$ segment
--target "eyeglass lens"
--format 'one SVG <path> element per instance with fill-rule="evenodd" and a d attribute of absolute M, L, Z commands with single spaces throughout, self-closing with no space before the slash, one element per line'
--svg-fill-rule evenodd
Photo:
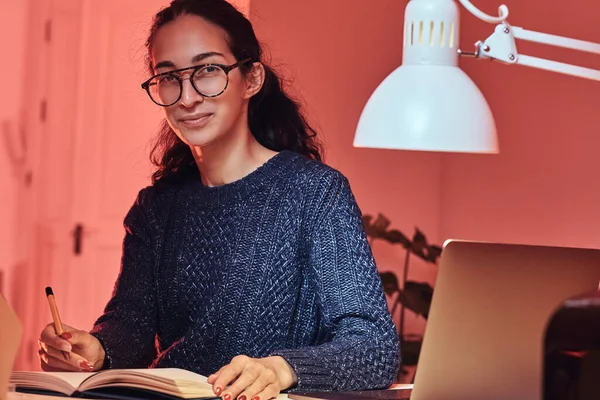
<path fill-rule="evenodd" d="M 195 71 L 190 78 L 192 83 L 195 88 L 201 95 L 209 97 L 218 95 L 224 91 L 228 82 L 228 76 L 221 67 L 213 65 L 209 65 Z M 162 105 L 171 105 L 178 101 L 181 95 L 182 83 L 183 77 L 176 73 L 171 74 L 162 75 L 150 81 L 148 89 L 150 95 L 154 101 Z"/>

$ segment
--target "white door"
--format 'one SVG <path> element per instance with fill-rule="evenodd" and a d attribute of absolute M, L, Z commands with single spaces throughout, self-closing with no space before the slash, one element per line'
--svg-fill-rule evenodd
<path fill-rule="evenodd" d="M 90 329 L 94 321 L 101 313 L 109 298 L 119 271 L 123 232 L 122 222 L 138 191 L 150 183 L 151 166 L 148 160 L 150 146 L 162 119 L 162 112 L 147 97 L 140 85 L 147 77 L 144 42 L 154 13 L 167 4 L 169 0 L 45 0 L 48 5 L 47 15 L 50 21 L 44 52 L 30 48 L 28 59 L 39 64 L 36 83 L 31 83 L 40 99 L 45 99 L 45 122 L 30 122 L 36 144 L 32 157 L 34 175 L 32 187 L 24 206 L 32 219 L 33 242 L 28 273 L 36 274 L 36 280 L 28 279 L 23 292 L 30 300 L 25 308 L 26 314 L 24 346 L 17 367 L 38 369 L 37 354 L 32 352 L 40 330 L 51 318 L 43 293 L 45 285 L 53 287 L 63 322 L 81 329 Z M 249 9 L 249 0 L 231 1 L 247 14 Z M 74 236 L 78 229 L 83 234 L 77 247 Z M 39 16 L 30 23 L 39 23 L 45 19 Z M 30 115 L 28 120 L 37 121 L 35 115 Z"/>
<path fill-rule="evenodd" d="M 18 216 L 19 224 L 18 238 L 20 263 L 15 271 L 12 302 L 24 326 L 22 343 L 15 368 L 27 369 L 37 365 L 36 341 L 42 328 L 49 319 L 49 309 L 44 293 L 45 285 L 55 286 L 59 293 L 63 290 L 63 276 L 67 275 L 69 256 L 68 232 L 70 228 L 70 213 L 73 187 L 70 158 L 74 152 L 73 110 L 76 103 L 75 92 L 78 61 L 80 10 L 79 2 L 74 0 L 31 0 L 29 4 L 28 29 L 23 100 L 24 128 L 27 139 L 27 172 L 29 184 L 20 187 Z"/>
<path fill-rule="evenodd" d="M 138 191 L 150 183 L 151 166 L 148 160 L 148 150 L 162 118 L 161 110 L 154 106 L 140 87 L 140 83 L 146 79 L 144 43 L 153 14 L 168 2 L 164 0 L 103 0 L 83 0 L 79 64 L 77 72 L 77 103 L 74 112 L 74 155 L 71 159 L 73 190 L 71 198 L 69 234 L 64 235 L 69 245 L 65 249 L 69 262 L 65 263 L 66 270 L 61 280 L 65 287 L 59 291 L 64 322 L 87 330 L 101 313 L 109 297 L 119 270 L 123 233 L 122 222 Z M 81 231 L 79 247 L 75 242 L 76 231 Z M 53 266 L 53 272 L 61 267 Z"/>
<path fill-rule="evenodd" d="M 22 291 L 23 304 L 17 306 L 24 321 L 26 332 L 16 367 L 38 369 L 36 342 L 40 330 L 51 318 L 44 294 L 45 286 L 53 286 L 63 323 L 88 330 L 101 313 L 110 295 L 119 270 L 123 233 L 122 222 L 138 191 L 149 183 L 151 167 L 147 157 L 149 146 L 161 119 L 161 113 L 149 100 L 139 85 L 147 75 L 144 65 L 144 41 L 153 13 L 166 4 L 167 0 L 54 0 L 47 11 L 48 27 L 45 60 L 35 53 L 28 58 L 39 65 L 37 88 L 41 93 L 43 121 L 38 123 L 37 109 L 28 116 L 32 149 L 32 190 L 26 197 L 28 210 L 33 216 L 29 233 L 33 239 L 28 267 L 16 280 Z M 78 226 L 82 227 L 83 235 L 77 252 L 74 235 Z M 34 21 L 46 23 L 46 19 L 39 17 Z"/>

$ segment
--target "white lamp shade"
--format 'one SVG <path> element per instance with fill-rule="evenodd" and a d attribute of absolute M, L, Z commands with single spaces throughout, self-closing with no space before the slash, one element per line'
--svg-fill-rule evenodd
<path fill-rule="evenodd" d="M 458 66 L 444 65 L 403 65 L 395 70 L 382 82 L 369 99 L 360 117 L 354 141 L 354 147 L 363 147 L 448 152 L 489 153 L 498 153 L 498 147 L 495 123 L 490 109 L 482 93 L 467 75 Z"/>
<path fill-rule="evenodd" d="M 458 47 L 460 36 L 460 13 L 455 0 L 410 0 L 406 7 L 404 24 L 403 65 L 392 72 L 376 89 L 366 104 L 359 121 L 354 141 L 354 147 L 364 147 L 445 152 L 498 153 L 495 123 L 490 109 L 483 95 L 474 83 L 458 66 Z"/>

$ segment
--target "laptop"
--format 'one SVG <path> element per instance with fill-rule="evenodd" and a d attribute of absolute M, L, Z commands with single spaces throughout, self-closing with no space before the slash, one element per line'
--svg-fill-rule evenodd
<path fill-rule="evenodd" d="M 8 390 L 10 376 L 21 340 L 22 327 L 18 318 L 4 297 L 0 293 L 0 400 L 6 399 Z"/>
<path fill-rule="evenodd" d="M 441 257 L 428 321 L 410 400 L 538 400 L 542 398 L 543 369 L 543 350 L 545 327 L 554 312 L 566 298 L 599 289 L 600 277 L 600 249 L 588 249 L 475 242 L 452 240 L 445 242 Z"/>

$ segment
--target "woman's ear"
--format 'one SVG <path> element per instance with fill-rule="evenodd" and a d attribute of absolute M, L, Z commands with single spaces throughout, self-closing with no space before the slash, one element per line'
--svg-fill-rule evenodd
<path fill-rule="evenodd" d="M 250 98 L 260 91 L 264 83 L 265 77 L 265 69 L 261 62 L 254 62 L 251 69 L 248 73 L 246 77 L 246 90 L 244 98 L 248 99 Z"/>

